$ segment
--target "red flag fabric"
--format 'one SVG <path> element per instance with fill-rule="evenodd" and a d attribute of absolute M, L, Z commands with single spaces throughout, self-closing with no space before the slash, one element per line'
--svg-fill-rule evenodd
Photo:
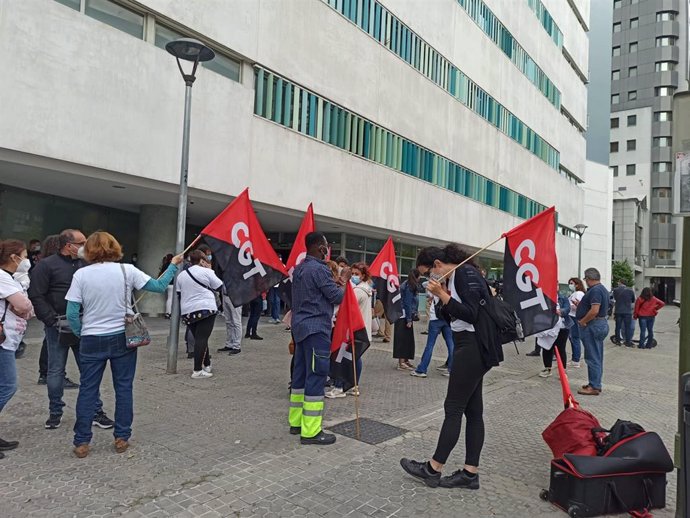
<path fill-rule="evenodd" d="M 504 261 L 504 274 L 503 297 L 516 311 L 522 322 L 525 336 L 531 335 L 552 328 L 557 321 L 556 307 L 558 300 L 558 270 L 555 243 L 556 222 L 555 217 L 555 207 L 551 207 L 502 235 L 506 238 Z"/>
<path fill-rule="evenodd" d="M 355 385 L 354 374 L 354 364 L 368 348 L 370 344 L 362 315 L 360 311 L 352 285 L 348 281 L 346 285 L 343 300 L 339 308 L 333 333 L 331 348 L 331 372 L 334 378 L 343 380 L 343 390 L 346 391 Z"/>
<path fill-rule="evenodd" d="M 295 267 L 306 259 L 307 251 L 305 241 L 306 235 L 315 231 L 315 227 L 313 206 L 310 202 L 306 213 L 302 221 L 286 264 L 286 268 L 289 276 L 280 283 L 280 297 L 289 305 L 291 305 L 292 291 L 292 277 Z"/>
<path fill-rule="evenodd" d="M 383 303 L 386 318 L 389 322 L 393 323 L 402 317 L 402 300 L 400 292 L 400 286 L 396 255 L 392 237 L 389 237 L 378 255 L 370 266 L 370 272 L 374 280 L 377 298 Z"/>
<path fill-rule="evenodd" d="M 201 232 L 212 251 L 220 268 L 227 293 L 233 304 L 237 307 L 253 300 L 288 276 L 288 272 L 271 246 L 265 235 L 252 206 L 247 188 L 211 222 Z"/>

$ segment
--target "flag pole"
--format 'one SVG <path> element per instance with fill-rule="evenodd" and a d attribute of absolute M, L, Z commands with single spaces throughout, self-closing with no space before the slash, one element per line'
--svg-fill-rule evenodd
<path fill-rule="evenodd" d="M 492 242 L 482 248 L 470 256 L 438 279 L 437 282 L 441 281 L 451 274 L 457 269 L 478 255 L 482 252 L 486 250 L 499 241 L 505 237 L 502 235 Z"/>
<path fill-rule="evenodd" d="M 353 335 L 352 342 L 352 350 L 354 382 L 355 396 L 355 406 L 356 418 L 355 422 L 356 432 L 356 436 L 357 440 L 360 440 L 360 429 L 359 406 L 359 393 L 355 357 L 356 359 L 355 341 Z"/>

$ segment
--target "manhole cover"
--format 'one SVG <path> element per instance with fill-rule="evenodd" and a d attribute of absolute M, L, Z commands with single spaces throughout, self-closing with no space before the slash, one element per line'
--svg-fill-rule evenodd
<path fill-rule="evenodd" d="M 330 430 L 336 433 L 373 445 L 379 444 L 405 434 L 408 430 L 397 427 L 371 419 L 365 418 L 360 418 L 360 434 L 359 438 L 357 437 L 355 420 L 348 421 L 340 423 L 331 427 Z"/>

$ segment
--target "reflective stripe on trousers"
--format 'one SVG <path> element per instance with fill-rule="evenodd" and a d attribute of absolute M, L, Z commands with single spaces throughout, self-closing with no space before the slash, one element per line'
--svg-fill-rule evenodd
<path fill-rule="evenodd" d="M 301 436 L 305 438 L 311 438 L 315 436 L 321 431 L 324 406 L 324 396 L 305 396 L 303 405 L 301 431 Z"/>
<path fill-rule="evenodd" d="M 291 427 L 302 427 L 302 419 L 304 398 L 304 389 L 292 389 L 290 396 L 289 423 Z"/>

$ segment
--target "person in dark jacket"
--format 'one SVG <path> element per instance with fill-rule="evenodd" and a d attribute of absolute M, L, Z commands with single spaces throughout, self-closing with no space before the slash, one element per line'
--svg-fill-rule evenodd
<path fill-rule="evenodd" d="M 449 244 L 445 248 L 429 247 L 422 249 L 417 258 L 417 267 L 422 275 L 429 274 L 430 280 L 426 289 L 441 300 L 441 313 L 452 325 L 455 347 L 447 394 L 444 404 L 445 416 L 434 455 L 429 461 L 420 462 L 404 458 L 400 461 L 402 468 L 409 474 L 423 481 L 431 487 L 479 489 L 478 465 L 484 440 L 483 401 L 482 389 L 484 375 L 503 360 L 503 352 L 495 325 L 482 306 L 482 301 L 492 296 L 487 283 L 475 265 L 468 261 L 469 255 L 456 244 Z M 441 476 L 442 469 L 460 436 L 463 414 L 466 419 L 465 444 L 465 467 L 446 477 Z M 450 293 L 438 282 L 448 275 Z"/>
<path fill-rule="evenodd" d="M 66 364 L 69 350 L 73 352 L 78 367 L 81 371 L 79 352 L 79 340 L 69 329 L 65 316 L 67 304 L 65 297 L 70 287 L 74 273 L 85 264 L 81 257 L 86 239 L 80 230 L 66 229 L 61 232 L 59 238 L 59 252 L 38 262 L 32 271 L 31 284 L 29 288 L 29 295 L 37 317 L 44 324 L 48 354 L 48 373 L 47 380 L 49 403 L 49 418 L 45 424 L 45 429 L 55 429 L 60 426 L 64 407 L 63 395 Z M 112 428 L 114 424 L 103 411 L 100 397 L 98 396 L 92 424 L 104 429 Z"/>
<path fill-rule="evenodd" d="M 37 384 L 46 386 L 47 382 L 48 362 L 47 341 L 44 335 L 44 337 L 39 357 L 39 376 Z M 42 254 L 44 258 L 46 258 L 59 252 L 59 234 L 54 234 L 46 237 L 43 242 L 42 247 Z M 78 388 L 79 385 L 66 378 L 65 377 L 64 388 Z"/>
<path fill-rule="evenodd" d="M 412 362 L 415 356 L 415 343 L 413 326 L 413 322 L 418 318 L 417 314 L 418 310 L 418 292 L 423 290 L 419 283 L 419 279 L 420 275 L 417 269 L 410 270 L 407 280 L 400 286 L 404 316 L 397 321 L 394 326 L 393 357 L 398 360 L 398 365 L 397 369 L 403 371 L 414 371 L 415 367 Z"/>

